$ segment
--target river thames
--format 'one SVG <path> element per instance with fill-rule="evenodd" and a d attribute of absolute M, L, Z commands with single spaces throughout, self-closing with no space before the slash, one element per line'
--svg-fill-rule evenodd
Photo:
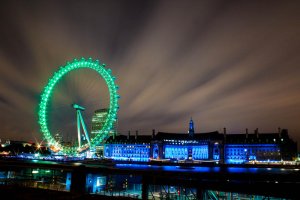
<path fill-rule="evenodd" d="M 207 166 L 167 165 L 143 164 L 117 163 L 105 163 L 98 161 L 83 161 L 61 162 L 37 160 L 0 160 L 1 180 L 1 185 L 8 186 L 20 186 L 24 188 L 37 188 L 41 189 L 67 192 L 71 194 L 82 195 L 95 195 L 99 197 L 108 196 L 118 198 L 124 197 L 138 199 L 265 199 L 296 199 L 300 197 L 299 191 L 300 181 L 300 171 L 297 166 L 289 167 L 285 166 L 278 167 L 264 166 L 227 166 L 223 165 Z"/>

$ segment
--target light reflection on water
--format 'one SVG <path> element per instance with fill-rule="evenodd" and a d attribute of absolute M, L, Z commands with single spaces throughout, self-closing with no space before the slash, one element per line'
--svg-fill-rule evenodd
<path fill-rule="evenodd" d="M 39 160 L 33 159 L 35 160 L 23 160 L 26 162 L 31 163 L 46 164 L 55 164 L 53 165 L 58 164 L 60 163 L 53 161 L 42 160 Z"/>
<path fill-rule="evenodd" d="M 238 173 L 288 173 L 295 172 L 295 170 L 293 169 L 287 169 L 283 170 L 279 168 L 266 168 L 246 167 L 222 167 L 214 166 L 210 167 L 206 166 L 191 166 L 185 167 L 187 166 L 159 166 L 155 165 L 137 164 L 116 164 L 115 168 L 122 169 L 146 170 L 160 171 L 181 172 L 191 172 L 200 173 L 217 172 Z"/>
<path fill-rule="evenodd" d="M 188 166 L 160 166 L 154 165 L 136 164 L 116 164 L 116 168 L 123 169 L 128 169 L 143 170 L 147 169 L 148 170 L 153 170 L 158 171 L 156 170 L 163 171 L 182 172 L 218 172 L 222 169 L 219 167 L 210 167 Z"/>
<path fill-rule="evenodd" d="M 254 173 L 258 172 L 258 168 L 248 168 L 234 167 L 230 167 L 226 169 L 229 171 L 227 172 L 234 173 Z"/>
<path fill-rule="evenodd" d="M 122 169 L 145 170 L 159 171 L 180 172 L 188 172 L 203 173 L 216 172 L 239 173 L 261 173 L 265 174 L 276 173 L 285 174 L 296 172 L 300 169 L 293 169 L 273 168 L 269 168 L 245 167 L 238 167 L 204 166 L 179 166 L 165 165 L 161 166 L 157 165 L 141 164 L 117 164 L 112 168 Z M 97 166 L 103 168 L 109 167 L 102 164 L 92 163 L 94 164 L 86 164 L 79 162 L 75 163 L 72 163 L 64 164 L 69 165 L 86 165 L 87 167 L 92 166 Z M 37 160 L 30 160 L 29 162 L 43 164 L 47 164 L 54 165 L 61 164 L 61 163 L 53 161 Z"/>

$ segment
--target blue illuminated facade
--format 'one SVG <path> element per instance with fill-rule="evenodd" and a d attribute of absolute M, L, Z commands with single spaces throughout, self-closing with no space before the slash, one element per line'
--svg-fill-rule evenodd
<path fill-rule="evenodd" d="M 140 136 L 138 136 L 137 132 L 135 136 L 130 136 L 130 134 L 127 136 L 124 135 L 112 136 L 107 140 L 104 146 L 104 157 L 106 158 L 110 158 L 115 160 L 130 161 L 144 162 L 148 162 L 150 158 L 150 146 L 151 136 Z"/>
<path fill-rule="evenodd" d="M 226 134 L 226 130 L 224 127 L 224 133 L 215 132 L 205 133 L 194 133 L 194 127 L 192 119 L 189 124 L 189 133 L 177 133 L 153 132 L 152 136 L 148 135 L 140 135 L 130 136 L 130 132 L 126 137 L 125 135 L 111 136 L 106 142 L 104 148 L 104 157 L 116 160 L 128 161 L 147 162 L 153 160 L 188 161 L 211 161 L 229 164 L 240 164 L 259 161 L 265 162 L 269 162 L 285 160 L 292 160 L 297 152 L 297 144 L 289 138 L 287 130 L 281 130 L 277 133 L 258 134 L 256 129 L 254 134 L 248 134 L 248 130 L 245 134 Z"/>
<path fill-rule="evenodd" d="M 188 147 L 186 146 L 179 146 L 171 145 L 167 145 L 164 147 L 165 157 L 165 158 L 176 159 L 188 159 Z"/>
<path fill-rule="evenodd" d="M 268 133 L 260 134 L 257 128 L 253 134 L 248 134 L 248 130 L 247 128 L 245 134 L 234 134 L 224 136 L 224 162 L 230 164 L 239 164 L 251 162 L 270 162 L 268 163 L 284 160 L 293 160 L 296 154 L 297 150 L 297 144 L 288 136 L 288 132 L 285 128 L 284 130 L 278 129 L 278 133 Z"/>
<path fill-rule="evenodd" d="M 148 144 L 138 144 L 134 143 L 132 144 L 109 144 L 105 145 L 105 147 L 104 156 L 107 158 L 111 158 L 115 160 L 119 160 L 138 161 L 142 161 L 146 162 L 149 161 L 150 155 L 150 145 Z"/>
<path fill-rule="evenodd" d="M 221 158 L 221 152 L 220 145 L 218 145 L 222 143 L 222 135 L 217 132 L 205 133 L 196 133 L 190 134 L 193 127 L 193 123 L 191 119 L 189 126 L 189 134 L 175 133 L 170 133 L 158 132 L 152 140 L 151 145 L 153 146 L 152 150 L 153 159 L 169 159 L 177 161 L 186 160 L 200 160 L 198 161 L 205 160 L 212 160 L 219 161 Z"/>
<path fill-rule="evenodd" d="M 112 136 L 108 139 L 104 146 L 104 157 L 116 160 L 129 161 L 137 161 L 146 162 L 152 159 L 158 160 L 169 159 L 174 161 L 187 160 L 212 160 L 219 161 L 221 157 L 222 148 L 220 144 L 222 143 L 222 135 L 216 132 L 208 133 L 194 134 L 192 138 L 186 134 L 179 134 L 158 132 L 156 135 L 150 136 L 131 136 L 119 135 L 114 137 Z"/>
<path fill-rule="evenodd" d="M 187 160 L 187 159 L 198 160 L 208 159 L 208 145 L 202 145 L 192 146 L 188 145 L 184 146 L 172 145 L 165 145 L 164 148 L 164 154 L 166 159 Z"/>
<path fill-rule="evenodd" d="M 231 164 L 240 164 L 245 163 L 251 161 L 277 161 L 281 160 L 280 153 L 280 146 L 277 144 L 225 144 L 225 162 Z"/>

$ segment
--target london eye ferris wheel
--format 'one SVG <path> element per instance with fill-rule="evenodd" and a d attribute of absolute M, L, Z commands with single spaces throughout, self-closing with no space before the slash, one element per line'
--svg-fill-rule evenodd
<path fill-rule="evenodd" d="M 67 62 L 65 66 L 60 67 L 49 80 L 42 93 L 38 112 L 38 122 L 40 126 L 40 129 L 51 150 L 65 154 L 69 154 L 80 153 L 102 142 L 108 135 L 111 131 L 117 118 L 117 112 L 119 108 L 118 103 L 119 96 L 117 92 L 119 87 L 115 83 L 115 77 L 112 75 L 111 70 L 106 68 L 104 64 L 100 64 L 98 60 L 86 59 L 82 58 L 79 60 L 75 59 L 71 62 Z M 50 120 L 53 114 L 51 101 L 53 101 L 55 90 L 59 90 L 59 85 L 63 84 L 63 80 L 68 76 L 71 76 L 73 72 L 85 69 L 91 71 L 98 76 L 96 78 L 102 78 L 107 86 L 109 95 L 108 110 L 106 117 L 103 124 L 99 130 L 97 130 L 96 134 L 90 134 L 88 129 L 86 126 L 84 118 L 82 113 L 91 105 L 82 105 L 71 98 L 72 103 L 67 106 L 72 110 L 72 114 L 74 117 L 73 129 L 71 132 L 72 138 L 77 137 L 76 142 L 68 143 L 67 144 L 56 140 L 54 136 L 56 130 L 52 130 L 54 120 Z M 64 123 L 64 118 L 57 121 Z M 58 109 L 58 112 L 65 112 L 61 109 Z M 63 96 L 68 96 L 64 92 Z M 88 88 L 84 88 L 84 90 L 88 90 Z M 96 102 L 97 106 L 98 102 Z"/>

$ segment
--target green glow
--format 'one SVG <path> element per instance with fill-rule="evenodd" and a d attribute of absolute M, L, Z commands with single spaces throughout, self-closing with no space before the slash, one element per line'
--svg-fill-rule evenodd
<path fill-rule="evenodd" d="M 39 107 L 38 115 L 39 119 L 38 122 L 40 126 L 41 131 L 44 137 L 47 141 L 49 146 L 62 152 L 66 154 L 70 154 L 74 153 L 78 151 L 78 147 L 65 147 L 58 143 L 52 136 L 48 127 L 48 116 L 47 107 L 49 100 L 56 85 L 62 77 L 68 73 L 73 70 L 84 68 L 88 68 L 96 71 L 105 81 L 108 87 L 110 98 L 109 111 L 105 122 L 102 128 L 95 136 L 91 141 L 91 146 L 95 145 L 102 142 L 109 132 L 113 126 L 113 124 L 116 120 L 117 116 L 118 104 L 118 99 L 120 98 L 117 92 L 119 87 L 114 83 L 115 78 L 111 74 L 111 70 L 105 68 L 105 64 L 100 64 L 98 60 L 93 61 L 91 58 L 87 59 L 81 58 L 80 60 L 74 59 L 73 62 L 69 62 L 64 66 L 60 67 L 60 68 L 49 80 L 42 93 L 40 102 Z M 85 149 L 90 147 L 86 144 L 80 147 L 79 149 Z"/>

